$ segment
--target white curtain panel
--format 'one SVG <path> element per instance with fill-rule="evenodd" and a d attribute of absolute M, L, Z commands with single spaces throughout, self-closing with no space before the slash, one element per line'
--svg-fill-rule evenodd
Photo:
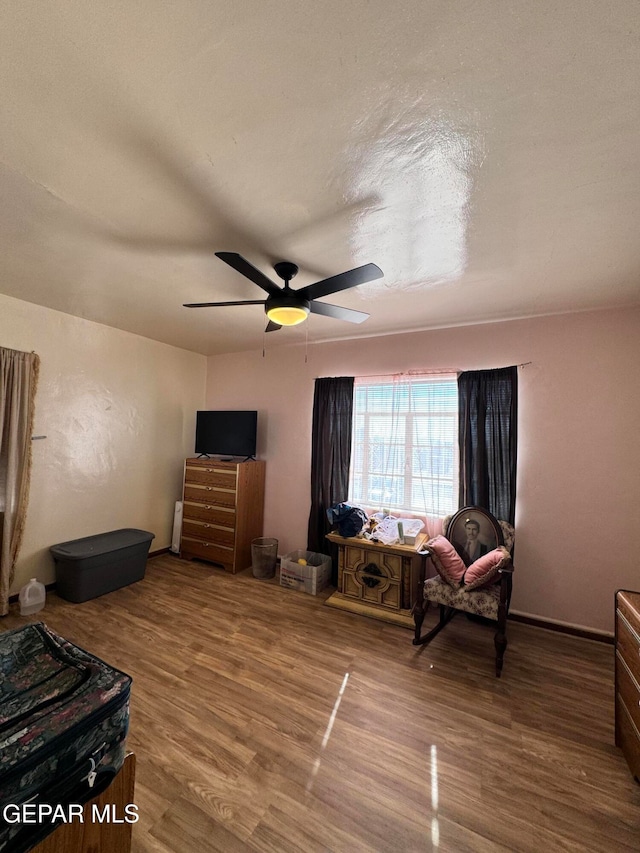
<path fill-rule="evenodd" d="M 430 535 L 441 530 L 440 520 L 458 508 L 458 411 L 457 378 L 456 373 L 412 372 L 407 374 L 355 378 L 354 405 L 349 498 L 354 502 L 369 508 L 388 511 L 394 515 L 416 516 L 424 519 Z"/>

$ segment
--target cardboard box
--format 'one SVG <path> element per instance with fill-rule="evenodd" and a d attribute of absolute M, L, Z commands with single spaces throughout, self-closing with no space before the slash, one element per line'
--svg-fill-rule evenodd
<path fill-rule="evenodd" d="M 331 577 L 331 558 L 325 555 L 307 551 L 297 550 L 281 558 L 280 573 L 280 585 L 289 588 L 315 595 L 330 583 Z M 298 563 L 300 559 L 305 561 L 306 565 Z"/>

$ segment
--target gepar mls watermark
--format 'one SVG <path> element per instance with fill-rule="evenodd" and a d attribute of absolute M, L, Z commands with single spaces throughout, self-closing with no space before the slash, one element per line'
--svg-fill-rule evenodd
<path fill-rule="evenodd" d="M 94 802 L 85 815 L 85 805 L 78 804 L 22 803 L 24 804 L 6 804 L 2 810 L 2 818 L 8 824 L 15 824 L 28 825 L 50 823 L 71 823 L 75 820 L 79 823 L 120 824 L 134 824 L 139 820 L 138 806 L 131 803 L 120 809 L 114 804 L 107 803 L 101 806 Z"/>

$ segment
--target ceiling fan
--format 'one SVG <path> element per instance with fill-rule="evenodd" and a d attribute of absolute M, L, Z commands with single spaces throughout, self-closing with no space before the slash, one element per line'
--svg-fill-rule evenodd
<path fill-rule="evenodd" d="M 370 316 L 366 313 L 316 301 L 319 298 L 340 291 L 345 290 L 382 277 L 384 273 L 375 264 L 371 263 L 325 279 L 297 290 L 290 289 L 290 282 L 298 271 L 298 266 L 292 262 L 284 261 L 274 264 L 275 273 L 284 281 L 284 287 L 276 284 L 239 254 L 231 252 L 215 252 L 216 256 L 267 292 L 268 296 L 265 300 L 250 300 L 223 302 L 190 303 L 183 306 L 192 308 L 263 304 L 269 321 L 266 328 L 266 332 L 278 330 L 284 325 L 291 326 L 303 322 L 310 312 L 354 323 L 361 323 Z"/>

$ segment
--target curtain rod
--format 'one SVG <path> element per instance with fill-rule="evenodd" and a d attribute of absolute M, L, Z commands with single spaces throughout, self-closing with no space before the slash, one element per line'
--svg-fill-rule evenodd
<path fill-rule="evenodd" d="M 434 370 L 422 369 L 418 370 L 398 371 L 391 373 L 358 374 L 355 378 L 359 379 L 362 378 L 406 376 L 429 374 L 458 374 L 466 371 L 459 368 L 443 368 Z M 514 365 L 520 368 L 533 364 L 532 360 Z M 503 368 L 487 368 L 490 369 L 505 369 Z"/>
<path fill-rule="evenodd" d="M 454 368 L 444 369 L 426 370 L 420 370 L 398 371 L 391 373 L 358 374 L 355 378 L 359 379 L 362 378 L 387 377 L 402 376 L 410 376 L 430 374 L 456 374 L 462 371 L 458 369 Z"/>

